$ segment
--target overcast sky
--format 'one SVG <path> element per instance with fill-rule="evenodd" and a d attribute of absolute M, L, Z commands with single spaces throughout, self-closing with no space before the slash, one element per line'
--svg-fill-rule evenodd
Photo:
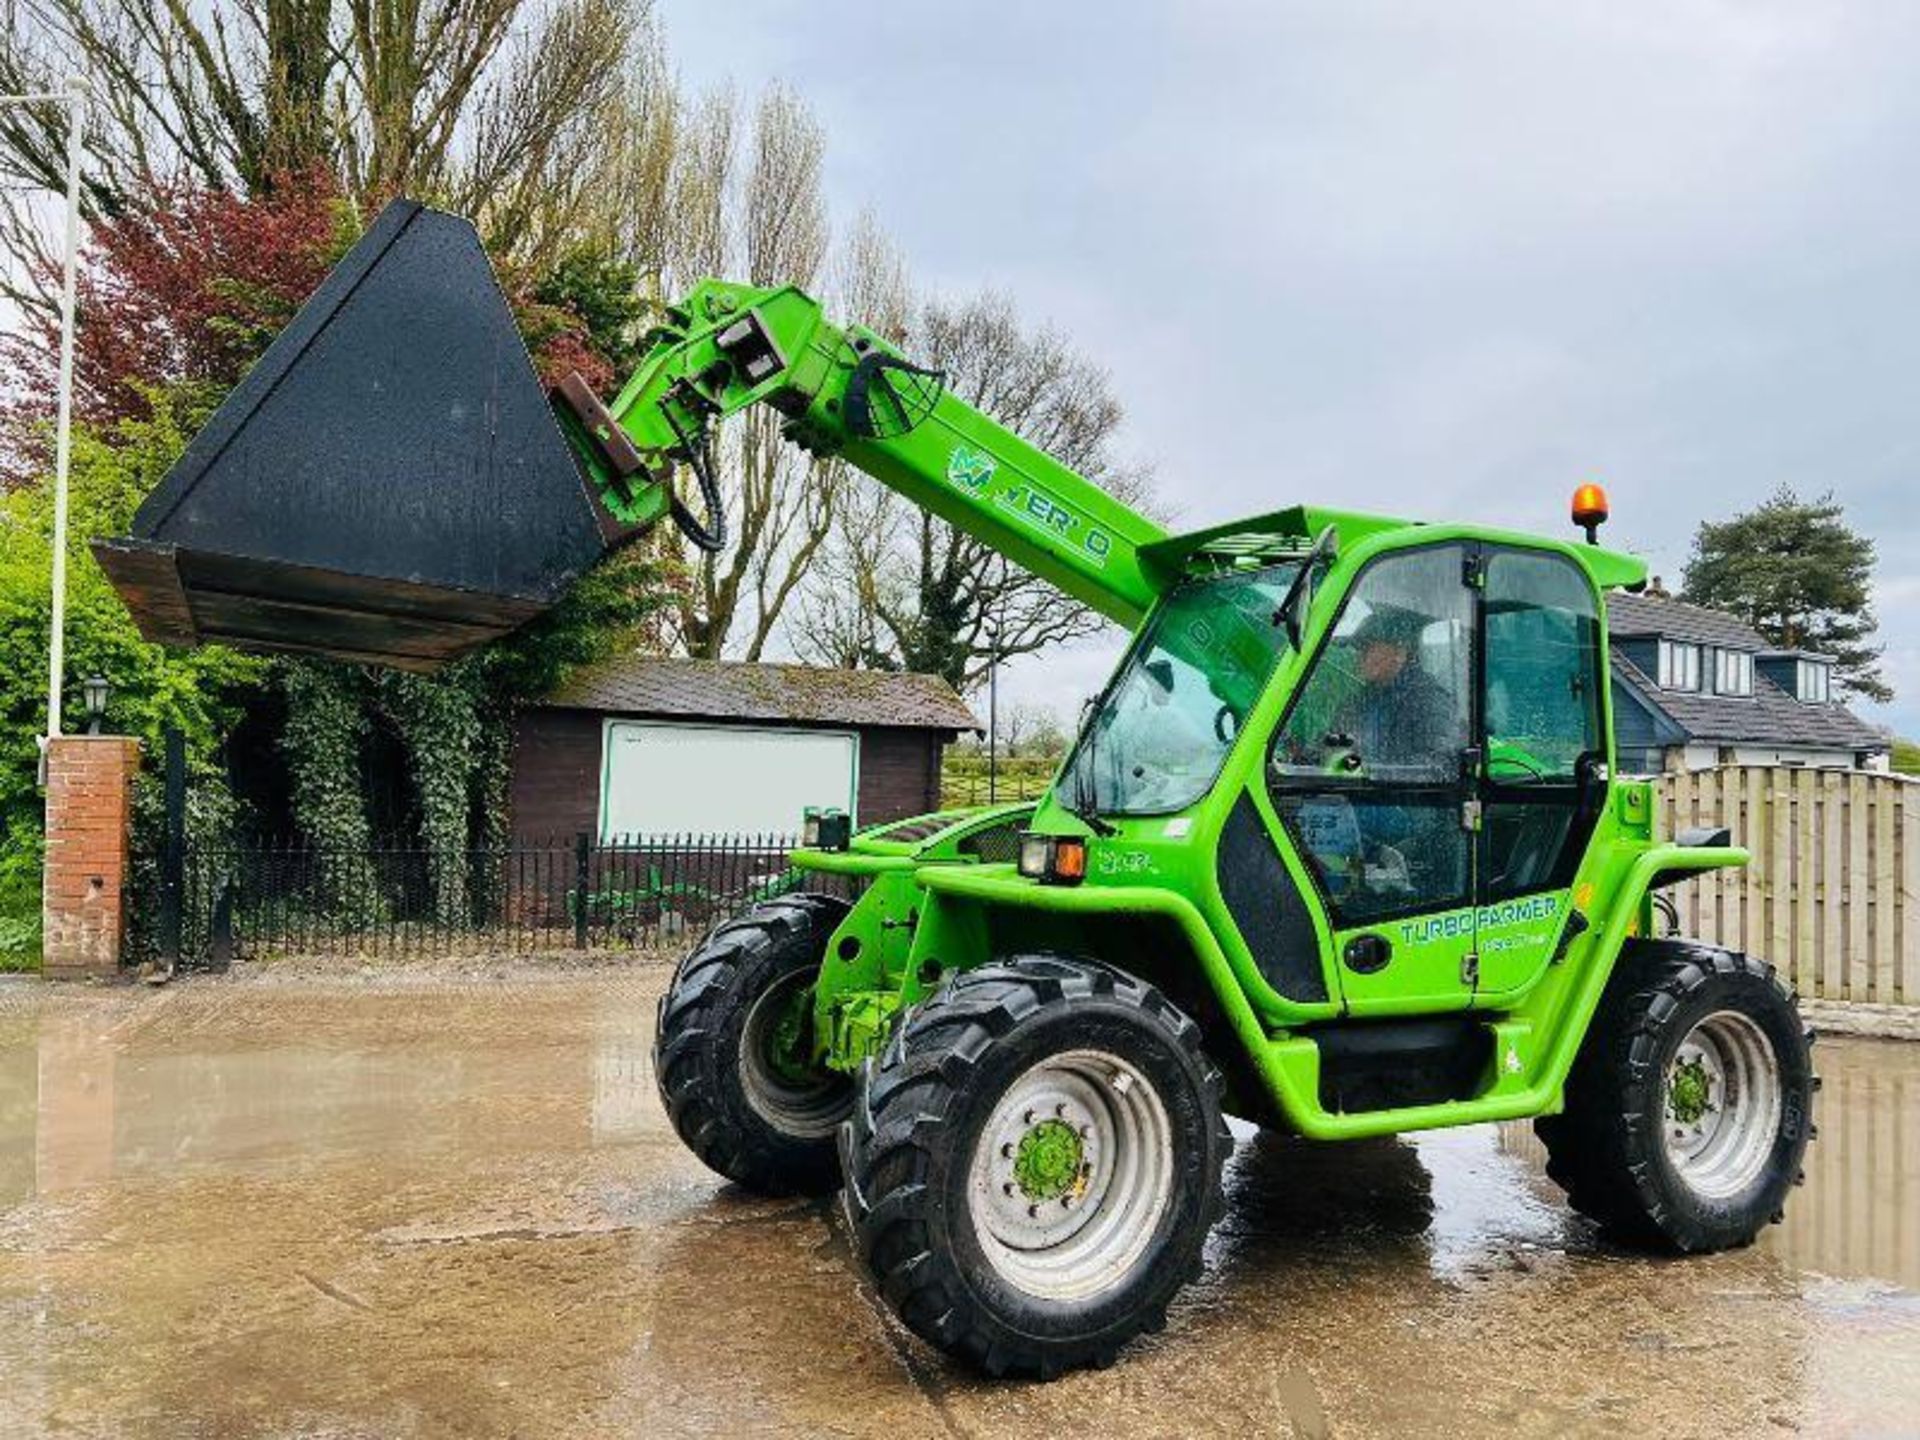
<path fill-rule="evenodd" d="M 1830 489 L 1879 546 L 1877 604 L 1895 704 L 1861 713 L 1920 734 L 1920 84 L 1920 5 L 1767 3 L 1511 3 L 927 4 L 828 6 L 769 0 L 661 0 L 672 55 L 690 83 L 793 84 L 828 126 L 828 191 L 839 215 L 869 207 L 904 246 L 920 282 L 948 296 L 998 286 L 1032 319 L 1051 318 L 1109 369 L 1129 417 L 1124 448 L 1151 460 L 1184 529 L 1305 499 L 1418 517 L 1462 517 L 1558 532 L 1575 482 L 1601 480 L 1614 500 L 1609 538 L 1676 578 L 1699 520 L 1724 517 L 1787 482 L 1808 494 Z M 1114 648 L 1098 646 L 1011 676 L 1010 689 L 1064 711 L 1101 680 Z"/>

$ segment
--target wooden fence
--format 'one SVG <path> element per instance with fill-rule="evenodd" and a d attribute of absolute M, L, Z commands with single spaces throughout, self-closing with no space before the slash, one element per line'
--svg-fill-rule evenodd
<path fill-rule="evenodd" d="M 1735 843 L 1752 849 L 1753 863 L 1742 869 L 1715 871 L 1670 890 L 1680 910 L 1680 931 L 1767 958 L 1805 995 L 1824 1000 L 1920 1006 L 1920 781 L 1896 775 L 1733 765 L 1659 780 L 1664 834 L 1695 825 L 1726 825 Z"/>

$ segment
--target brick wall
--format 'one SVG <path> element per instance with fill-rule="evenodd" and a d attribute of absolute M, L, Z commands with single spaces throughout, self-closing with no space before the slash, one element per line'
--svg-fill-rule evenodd
<path fill-rule="evenodd" d="M 122 736 L 63 736 L 50 740 L 47 753 L 46 850 L 43 884 L 43 973 L 50 978 L 111 978 L 118 970 L 123 932 L 133 781 L 139 761 L 139 741 Z"/>
<path fill-rule="evenodd" d="M 947 733 L 923 730 L 871 728 L 860 731 L 859 820 L 864 826 L 937 810 L 939 802 L 939 757 Z"/>
<path fill-rule="evenodd" d="M 540 841 L 597 830 L 602 743 L 602 716 L 594 712 L 540 708 L 524 711 L 517 721 L 509 794 L 510 825 L 515 836 Z"/>

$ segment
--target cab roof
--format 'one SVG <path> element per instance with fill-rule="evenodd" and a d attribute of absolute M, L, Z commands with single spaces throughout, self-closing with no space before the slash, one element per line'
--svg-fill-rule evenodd
<path fill-rule="evenodd" d="M 1342 551 L 1373 537 L 1410 529 L 1432 530 L 1435 538 L 1468 538 L 1516 542 L 1559 550 L 1583 566 L 1601 589 L 1640 586 L 1648 573 L 1645 562 L 1629 553 L 1548 537 L 1471 524 L 1445 524 L 1312 506 L 1295 506 L 1182 534 L 1143 546 L 1139 553 L 1142 565 L 1163 588 L 1200 568 L 1269 562 L 1304 553 L 1325 529 L 1332 526 Z"/>

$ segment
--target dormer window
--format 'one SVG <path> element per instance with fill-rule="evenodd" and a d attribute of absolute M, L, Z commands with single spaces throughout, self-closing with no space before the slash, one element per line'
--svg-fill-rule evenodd
<path fill-rule="evenodd" d="M 1831 664 L 1826 661 L 1803 659 L 1799 660 L 1796 667 L 1797 697 L 1802 703 L 1815 704 L 1825 704 L 1831 701 Z"/>
<path fill-rule="evenodd" d="M 1698 691 L 1701 687 L 1701 649 L 1699 645 L 1661 639 L 1659 643 L 1658 664 L 1658 683 L 1662 688 L 1678 691 Z"/>
<path fill-rule="evenodd" d="M 1715 693 L 1722 696 L 1749 697 L 1753 694 L 1753 656 L 1748 652 L 1719 648 L 1714 651 L 1713 676 Z"/>

